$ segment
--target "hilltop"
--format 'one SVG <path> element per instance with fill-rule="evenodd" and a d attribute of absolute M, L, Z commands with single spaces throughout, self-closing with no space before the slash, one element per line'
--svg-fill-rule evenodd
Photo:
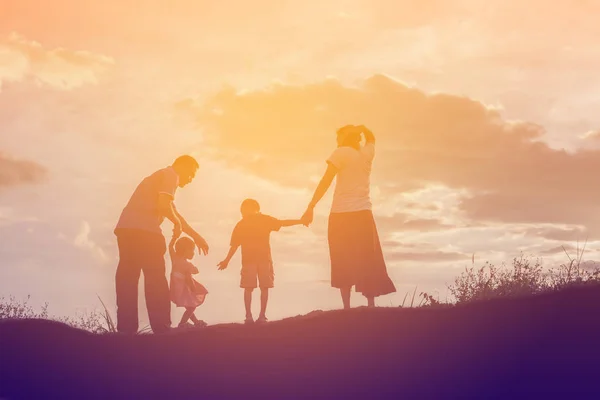
<path fill-rule="evenodd" d="M 292 399 L 296 398 L 317 399 L 354 398 L 363 399 L 436 398 L 446 399 L 485 398 L 574 398 L 580 395 L 600 395 L 597 379 L 600 333 L 600 290 L 595 286 L 523 298 L 495 300 L 455 307 L 410 309 L 396 308 L 357 309 L 313 313 L 257 326 L 234 324 L 215 325 L 201 330 L 160 336 L 146 335 L 127 337 L 112 334 L 95 335 L 46 320 L 15 320 L 0 322 L 0 398 L 163 399 L 207 398 Z"/>

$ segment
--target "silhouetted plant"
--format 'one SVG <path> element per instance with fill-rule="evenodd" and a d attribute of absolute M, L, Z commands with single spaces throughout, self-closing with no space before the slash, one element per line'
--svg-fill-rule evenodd
<path fill-rule="evenodd" d="M 40 311 L 36 311 L 29 303 L 30 297 L 29 295 L 24 301 L 18 301 L 14 296 L 10 296 L 7 300 L 4 296 L 0 296 L 0 320 L 5 319 L 39 318 L 44 319 L 48 318 L 48 303 L 46 303 L 42 306 Z"/>
<path fill-rule="evenodd" d="M 115 331 L 114 326 L 106 322 L 106 315 L 110 318 L 108 312 L 105 307 L 105 315 L 101 314 L 95 311 L 89 312 L 85 312 L 74 317 L 57 317 L 49 316 L 48 309 L 48 303 L 44 304 L 38 312 L 29 303 L 30 295 L 25 300 L 19 301 L 14 296 L 10 296 L 7 300 L 5 297 L 0 296 L 0 320 L 7 319 L 46 319 L 55 320 L 76 328 L 86 330 L 95 333 L 106 333 Z"/>
<path fill-rule="evenodd" d="M 548 290 L 548 273 L 545 273 L 540 259 L 532 263 L 528 258 L 522 257 L 513 259 L 512 268 L 507 268 L 503 265 L 498 267 L 488 262 L 482 267 L 478 269 L 474 267 L 466 268 L 462 274 L 455 278 L 454 284 L 448 286 L 451 295 L 455 300 L 457 304 L 501 297 L 510 297 L 535 294 Z"/>
<path fill-rule="evenodd" d="M 600 272 L 598 268 L 590 270 L 581 267 L 581 258 L 571 259 L 566 263 L 554 268 L 544 269 L 539 259 L 532 262 L 524 257 L 513 259 L 512 268 L 497 267 L 489 263 L 478 269 L 474 267 L 468 268 L 459 276 L 455 279 L 454 284 L 448 286 L 450 293 L 454 298 L 457 304 L 502 297 L 512 297 L 526 295 L 532 295 L 545 292 L 559 290 L 574 286 L 600 284 Z"/>
<path fill-rule="evenodd" d="M 420 306 L 439 306 L 451 304 L 461 304 L 495 298 L 511 297 L 536 294 L 564 289 L 569 287 L 587 285 L 600 285 L 600 269 L 596 268 L 592 270 L 582 267 L 582 259 L 587 241 L 581 249 L 577 246 L 577 253 L 575 257 L 571 257 L 563 246 L 569 262 L 550 269 L 544 269 L 540 258 L 533 261 L 523 256 L 513 259 L 511 267 L 507 267 L 503 264 L 499 267 L 487 262 L 480 268 L 474 267 L 474 256 L 472 266 L 465 269 L 448 288 L 455 303 L 442 302 L 424 291 L 420 295 L 423 299 Z"/>

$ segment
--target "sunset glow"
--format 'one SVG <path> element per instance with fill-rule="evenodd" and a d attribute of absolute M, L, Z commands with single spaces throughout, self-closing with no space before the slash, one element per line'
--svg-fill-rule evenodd
<path fill-rule="evenodd" d="M 372 179 L 373 209 L 390 275 L 398 291 L 382 299 L 382 306 L 400 306 L 407 293 L 427 291 L 446 299 L 446 286 L 466 265 L 507 262 L 522 254 L 542 258 L 547 266 L 563 261 L 587 240 L 584 261 L 594 263 L 600 256 L 600 190 L 589 175 L 600 169 L 600 82 L 596 76 L 600 62 L 597 18 L 600 2 L 532 1 L 429 0 L 420 2 L 383 0 L 313 1 L 145 1 L 143 7 L 133 0 L 78 1 L 0 0 L 0 295 L 31 296 L 33 304 L 49 303 L 51 313 L 63 315 L 99 308 L 98 295 L 113 309 L 117 248 L 113 230 L 123 207 L 139 180 L 184 154 L 194 155 L 201 165 L 193 183 L 177 191 L 176 207 L 210 244 L 210 254 L 194 258 L 209 294 L 198 312 L 209 324 L 243 319 L 238 254 L 227 271 L 217 271 L 217 264 L 227 252 L 231 231 L 240 217 L 239 207 L 243 198 L 257 198 L 264 212 L 279 218 L 300 218 L 325 167 L 325 161 L 336 145 L 335 129 L 347 124 L 366 124 L 378 137 Z M 339 294 L 330 287 L 326 228 L 331 192 L 316 208 L 314 225 L 292 227 L 271 236 L 276 280 L 269 304 L 272 319 L 339 307 Z M 171 224 L 163 223 L 164 233 L 170 234 Z"/>

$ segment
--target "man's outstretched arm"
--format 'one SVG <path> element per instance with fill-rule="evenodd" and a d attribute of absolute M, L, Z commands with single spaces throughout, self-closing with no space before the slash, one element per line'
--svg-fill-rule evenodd
<path fill-rule="evenodd" d="M 176 216 L 179 220 L 181 224 L 182 231 L 191 237 L 194 241 L 199 250 L 204 253 L 204 255 L 208 254 L 209 247 L 205 239 L 195 230 L 190 226 L 181 214 L 180 215 L 173 203 L 173 210 Z"/>

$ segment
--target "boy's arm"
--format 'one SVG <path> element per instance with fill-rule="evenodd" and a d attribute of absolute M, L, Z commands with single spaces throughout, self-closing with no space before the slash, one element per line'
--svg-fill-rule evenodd
<path fill-rule="evenodd" d="M 219 270 L 223 270 L 227 268 L 230 261 L 233 256 L 236 252 L 239 246 L 235 245 L 237 246 L 230 246 L 229 252 L 228 253 L 225 259 L 218 264 Z"/>
<path fill-rule="evenodd" d="M 280 220 L 281 225 L 282 227 L 286 227 L 298 225 L 302 225 L 303 224 L 302 220 L 298 219 L 293 219 L 295 220 L 290 219 L 288 220 Z"/>

